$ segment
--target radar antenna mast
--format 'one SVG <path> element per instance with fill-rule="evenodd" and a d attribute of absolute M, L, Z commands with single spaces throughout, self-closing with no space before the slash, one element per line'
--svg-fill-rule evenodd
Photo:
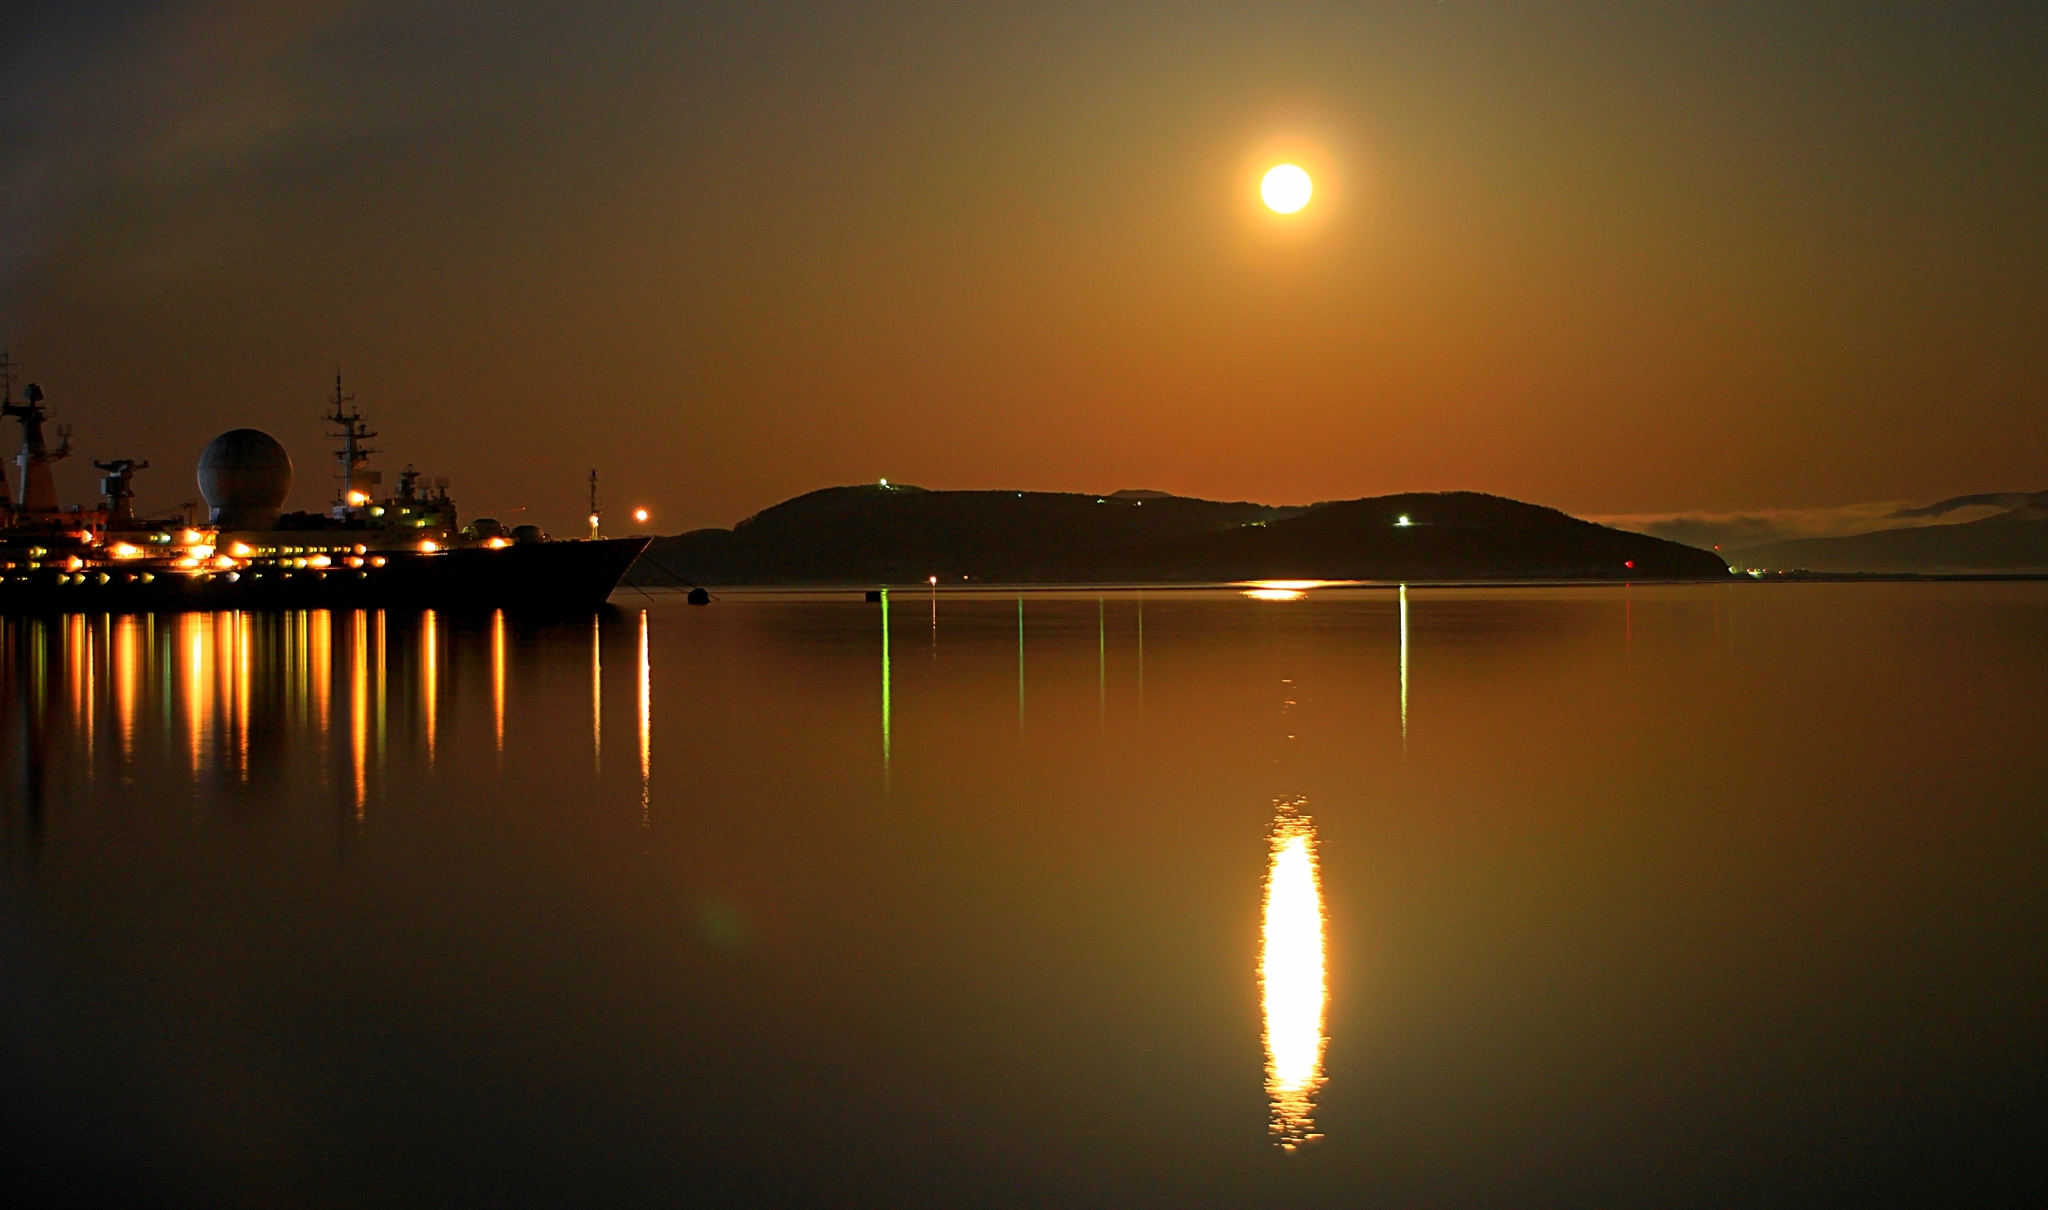
<path fill-rule="evenodd" d="M 11 350 L 0 349 L 0 414 L 13 415 L 12 385 L 14 374 L 14 363 L 11 357 Z M 11 522 L 13 514 L 13 505 L 7 477 L 4 472 L 0 472 L 0 524 Z"/>
<path fill-rule="evenodd" d="M 336 451 L 341 486 L 338 492 L 337 506 L 344 509 L 366 507 L 373 494 L 371 490 L 381 482 L 381 473 L 360 470 L 371 454 L 381 452 L 362 443 L 379 435 L 369 428 L 362 413 L 352 406 L 356 397 L 343 392 L 341 368 L 337 364 L 333 397 L 330 402 L 331 410 L 323 418 L 340 429 L 328 435 L 343 439 L 343 448 Z"/>
<path fill-rule="evenodd" d="M 49 413 L 42 403 L 44 396 L 38 384 L 28 383 L 21 403 L 13 401 L 11 387 L 14 369 L 11 357 L 0 353 L 5 362 L 0 379 L 5 381 L 4 390 L 0 390 L 0 415 L 19 420 L 23 429 L 23 444 L 15 460 L 21 476 L 19 513 L 54 514 L 60 510 L 50 463 L 71 455 L 70 426 L 61 424 L 58 429 L 59 447 L 53 451 L 48 448 L 43 435 L 43 426 Z"/>

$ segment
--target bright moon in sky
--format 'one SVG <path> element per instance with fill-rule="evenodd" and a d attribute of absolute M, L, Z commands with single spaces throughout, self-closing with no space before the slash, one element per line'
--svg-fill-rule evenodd
<path fill-rule="evenodd" d="M 1298 212 L 1308 204 L 1314 188 L 1309 175 L 1300 167 L 1290 164 L 1283 164 L 1270 169 L 1263 178 L 1260 191 L 1265 204 L 1276 213 L 1289 214 Z"/>

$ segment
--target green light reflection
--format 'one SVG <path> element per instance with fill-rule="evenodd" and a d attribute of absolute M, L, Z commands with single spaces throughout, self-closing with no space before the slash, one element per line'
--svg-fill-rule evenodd
<path fill-rule="evenodd" d="M 1409 643 L 1409 609 L 1406 585 L 1402 584 L 1399 588 L 1400 663 L 1400 700 L 1401 734 L 1404 758 L 1407 752 L 1408 736 Z"/>
<path fill-rule="evenodd" d="M 882 638 L 882 751 L 886 792 L 890 785 L 892 754 L 892 702 L 889 609 L 889 595 L 887 589 L 880 591 Z"/>

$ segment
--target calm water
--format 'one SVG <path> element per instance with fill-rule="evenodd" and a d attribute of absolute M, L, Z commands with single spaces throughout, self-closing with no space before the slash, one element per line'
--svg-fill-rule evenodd
<path fill-rule="evenodd" d="M 887 611 L 855 600 L 735 594 L 698 610 L 665 598 L 557 626 L 391 613 L 6 620 L 0 1006 L 9 1185 L 159 1203 L 1322 1205 L 1810 1204 L 1822 1200 L 2021 1200 L 2040 1177 L 2048 950 L 2048 585 L 1749 586 L 1564 590 L 1328 590 L 1268 601 L 1227 592 L 892 596 Z"/>

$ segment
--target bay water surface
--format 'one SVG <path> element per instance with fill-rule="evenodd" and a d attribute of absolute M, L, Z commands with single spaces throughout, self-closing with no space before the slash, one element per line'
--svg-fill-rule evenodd
<path fill-rule="evenodd" d="M 360 612 L 6 618 L 0 678 L 0 1055 L 10 1184 L 43 1201 L 248 1205 L 1685 1205 L 2031 1201 L 2048 1098 L 2048 584 L 1746 584 L 1535 589 L 1355 588 L 855 594 L 726 593 L 708 607 L 625 593 L 600 615 L 560 620 Z"/>

